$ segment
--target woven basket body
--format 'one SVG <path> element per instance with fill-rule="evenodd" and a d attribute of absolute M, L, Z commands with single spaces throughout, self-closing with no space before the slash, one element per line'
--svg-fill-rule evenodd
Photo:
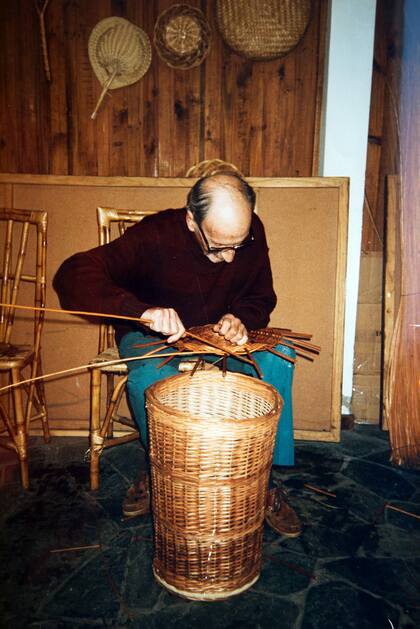
<path fill-rule="evenodd" d="M 153 567 L 156 579 L 169 590 L 191 599 L 204 600 L 218 600 L 244 591 L 256 581 L 260 573 L 262 538 L 266 493 L 278 420 L 282 406 L 282 399 L 273 387 L 256 379 L 239 374 L 203 371 L 192 376 L 188 374 L 177 375 L 156 383 L 146 390 L 149 429 L 155 550 Z"/>

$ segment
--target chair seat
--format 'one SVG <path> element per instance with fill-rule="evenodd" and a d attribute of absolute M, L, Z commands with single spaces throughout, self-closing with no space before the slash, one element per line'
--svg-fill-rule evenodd
<path fill-rule="evenodd" d="M 106 362 L 112 360 L 116 360 L 120 358 L 119 353 L 117 347 L 112 347 L 107 349 L 100 353 L 91 360 L 89 364 L 92 365 L 98 365 L 102 372 L 124 375 L 127 374 L 127 365 L 124 363 L 119 363 L 114 365 L 104 366 L 100 366 L 103 362 Z"/>
<path fill-rule="evenodd" d="M 0 371 L 4 371 L 17 368 L 21 369 L 32 361 L 34 354 L 34 350 L 32 346 L 28 345 L 15 345 L 8 343 L 0 343 Z"/>

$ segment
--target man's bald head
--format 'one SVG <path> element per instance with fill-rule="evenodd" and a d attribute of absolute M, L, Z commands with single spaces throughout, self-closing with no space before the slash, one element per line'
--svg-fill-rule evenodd
<path fill-rule="evenodd" d="M 222 205 L 227 199 L 232 202 L 225 206 L 227 211 L 228 207 L 244 207 L 246 204 L 251 214 L 255 206 L 255 193 L 251 186 L 240 176 L 233 172 L 221 172 L 211 176 L 203 177 L 196 182 L 189 193 L 187 203 L 187 208 L 192 214 L 196 222 L 200 227 L 211 208 L 212 212 L 219 209 L 220 219 L 223 219 Z"/>
<path fill-rule="evenodd" d="M 186 221 L 189 231 L 194 232 L 205 254 L 212 262 L 232 262 L 235 257 L 236 250 L 247 238 L 250 232 L 253 211 L 255 204 L 255 193 L 246 181 L 235 173 L 223 172 L 210 176 L 201 178 L 193 187 L 188 198 Z"/>

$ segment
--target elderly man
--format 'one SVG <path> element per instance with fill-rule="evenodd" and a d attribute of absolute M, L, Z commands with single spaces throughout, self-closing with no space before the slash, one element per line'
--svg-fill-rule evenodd
<path fill-rule="evenodd" d="M 64 309 L 89 310 L 137 317 L 151 321 L 149 331 L 140 326 L 120 324 L 115 326 L 117 343 L 122 357 L 134 356 L 148 351 L 140 346 L 149 343 L 151 335 L 163 335 L 170 344 L 182 338 L 187 327 L 214 323 L 214 331 L 232 343 L 240 345 L 248 341 L 248 330 L 266 327 L 276 302 L 264 228 L 258 216 L 254 214 L 255 192 L 244 179 L 235 173 L 225 172 L 199 179 L 189 193 L 186 208 L 165 210 L 147 217 L 111 243 L 73 256 L 64 262 L 54 278 L 54 285 Z M 267 352 L 260 352 L 255 356 L 264 374 L 264 380 L 275 386 L 284 399 L 284 406 L 277 434 L 273 463 L 279 465 L 292 465 L 294 461 L 291 393 L 293 365 Z M 157 369 L 158 359 L 129 363 L 128 395 L 144 445 L 147 451 L 147 426 L 144 397 L 144 389 L 155 381 L 178 372 L 179 359 Z M 284 490 L 278 487 L 269 490 L 266 517 L 267 523 L 280 534 L 298 536 L 301 529 L 300 521 L 285 499 Z M 124 515 L 139 515 L 149 510 L 148 479 L 143 475 L 128 491 L 123 507 Z M 254 375 L 252 366 L 229 358 L 228 369 Z M 293 356 L 292 350 L 282 347 L 282 352 Z"/>

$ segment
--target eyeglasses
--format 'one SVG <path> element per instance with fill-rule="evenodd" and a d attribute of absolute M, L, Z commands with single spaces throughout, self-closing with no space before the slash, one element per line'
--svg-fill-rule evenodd
<path fill-rule="evenodd" d="M 200 225 L 196 221 L 196 224 L 201 235 L 205 246 L 206 252 L 209 254 L 217 254 L 229 251 L 235 251 L 242 248 L 246 247 L 252 244 L 254 240 L 254 235 L 251 227 L 248 235 L 244 241 L 238 244 L 228 246 L 216 247 L 210 246 L 206 237 Z"/>

